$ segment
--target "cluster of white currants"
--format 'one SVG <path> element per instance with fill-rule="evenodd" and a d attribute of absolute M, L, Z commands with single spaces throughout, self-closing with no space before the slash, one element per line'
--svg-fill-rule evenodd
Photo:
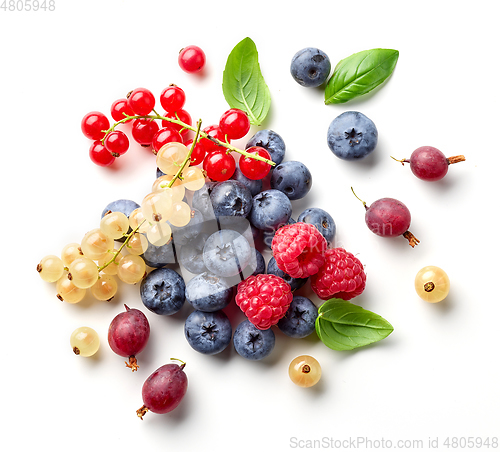
<path fill-rule="evenodd" d="M 83 299 L 88 288 L 97 300 L 109 300 L 114 297 L 118 289 L 118 279 L 127 284 L 137 284 L 146 275 L 146 264 L 141 256 L 147 249 L 149 245 L 161 246 L 167 244 L 172 238 L 171 226 L 182 227 L 188 225 L 192 217 L 191 207 L 184 200 L 186 190 L 195 191 L 201 189 L 205 183 L 205 176 L 202 170 L 195 166 L 189 166 L 189 149 L 182 143 L 172 142 L 163 146 L 157 154 L 157 166 L 165 175 L 157 178 L 152 187 L 152 192 L 145 196 L 140 208 L 136 209 L 127 217 L 124 213 L 116 211 L 107 213 L 101 220 L 100 227 L 90 231 L 85 235 L 80 243 L 70 243 L 64 247 L 60 257 L 53 255 L 45 256 L 38 265 L 37 269 L 42 279 L 48 282 L 56 282 L 57 297 L 61 300 L 70 303 L 78 303 Z M 125 239 L 119 248 L 115 250 L 115 242 L 119 239 Z M 174 184 L 170 182 L 175 178 Z"/>

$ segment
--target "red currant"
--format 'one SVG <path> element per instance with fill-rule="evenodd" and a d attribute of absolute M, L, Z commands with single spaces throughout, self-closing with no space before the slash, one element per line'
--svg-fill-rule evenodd
<path fill-rule="evenodd" d="M 128 116 L 133 116 L 134 112 L 128 104 L 128 100 L 123 98 L 118 100 L 114 101 L 111 107 L 111 117 L 116 121 L 124 120 L 126 114 Z"/>
<path fill-rule="evenodd" d="M 180 51 L 178 58 L 178 62 L 181 69 L 188 73 L 195 73 L 201 71 L 205 64 L 206 59 L 205 54 L 201 48 L 197 46 L 192 45 L 184 48 Z"/>
<path fill-rule="evenodd" d="M 238 139 L 243 137 L 249 132 L 250 128 L 250 122 L 247 113 L 239 109 L 233 108 L 226 111 L 221 117 L 219 122 L 219 126 L 223 134 L 227 136 L 230 139 Z"/>
<path fill-rule="evenodd" d="M 265 177 L 270 171 L 271 167 L 268 163 L 245 156 L 242 156 L 239 161 L 239 167 L 243 175 L 250 179 L 255 180 L 259 180 Z M 261 157 L 271 160 L 271 156 L 267 150 L 261 147 L 254 146 L 247 149 L 246 152 L 251 154 L 255 154 Z"/>
<path fill-rule="evenodd" d="M 200 164 L 204 160 L 206 153 L 204 148 L 200 145 L 199 140 L 196 144 L 190 157 L 190 165 L 193 166 Z M 193 141 L 192 139 L 184 143 L 188 149 L 191 149 Z"/>
<path fill-rule="evenodd" d="M 112 156 L 117 157 L 124 154 L 128 150 L 129 146 L 129 142 L 128 138 L 126 134 L 120 131 L 114 131 L 109 133 L 106 137 L 104 141 L 104 145 L 109 152 L 110 152 Z"/>
<path fill-rule="evenodd" d="M 163 108 L 168 112 L 174 112 L 183 108 L 186 98 L 184 91 L 179 87 L 175 85 L 171 85 L 164 89 L 160 96 L 160 102 Z"/>
<path fill-rule="evenodd" d="M 144 118 L 135 119 L 132 126 L 132 135 L 135 141 L 140 144 L 144 146 L 148 146 L 152 143 L 154 136 L 159 129 L 158 123 L 153 120 Z"/>
<path fill-rule="evenodd" d="M 110 125 L 108 118 L 102 113 L 97 111 L 93 111 L 85 115 L 81 123 L 81 129 L 84 135 L 88 138 L 95 140 L 99 140 L 103 138 L 105 134 L 105 131 L 109 129 Z"/>
<path fill-rule="evenodd" d="M 204 132 L 211 137 L 216 139 L 222 142 L 226 142 L 226 138 L 220 129 L 218 125 L 211 125 L 203 129 L 203 133 Z M 221 147 L 215 143 L 207 138 L 203 138 L 198 142 L 204 149 L 207 154 Z M 224 151 L 225 153 L 225 148 Z"/>
<path fill-rule="evenodd" d="M 218 149 L 207 154 L 203 163 L 203 167 L 210 179 L 221 182 L 230 179 L 234 173 L 236 166 L 235 158 L 229 153 L 226 150 Z"/>
<path fill-rule="evenodd" d="M 181 136 L 179 132 L 170 127 L 165 127 L 157 131 L 153 138 L 152 145 L 155 155 L 162 146 L 169 142 L 177 142 L 182 143 L 183 141 Z"/>
<path fill-rule="evenodd" d="M 90 159 L 97 165 L 105 167 L 111 165 L 115 161 L 115 157 L 111 155 L 111 154 L 99 140 L 94 141 L 90 148 L 89 153 Z"/>
<path fill-rule="evenodd" d="M 149 90 L 145 88 L 138 88 L 133 90 L 128 97 L 128 103 L 129 107 L 133 110 L 135 114 L 140 115 L 148 115 L 153 109 L 155 105 L 155 99 L 153 93 Z"/>
<path fill-rule="evenodd" d="M 174 112 L 165 112 L 163 116 L 168 118 L 177 119 L 188 125 L 192 125 L 192 121 L 191 117 L 187 111 L 183 109 L 181 109 Z M 162 127 L 170 127 L 179 132 L 183 137 L 189 133 L 189 129 L 185 129 L 180 125 L 164 120 L 162 120 Z"/>

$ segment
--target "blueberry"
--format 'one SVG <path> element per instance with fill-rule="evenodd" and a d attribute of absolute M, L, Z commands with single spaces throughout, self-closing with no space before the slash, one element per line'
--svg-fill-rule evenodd
<path fill-rule="evenodd" d="M 296 223 L 296 222 L 297 221 L 290 217 L 288 221 L 284 224 L 282 224 L 278 225 L 275 229 L 269 231 L 267 230 L 262 232 L 263 243 L 270 249 L 271 249 L 272 241 L 274 237 L 277 230 L 286 225 L 288 225 Z"/>
<path fill-rule="evenodd" d="M 210 199 L 210 195 L 213 189 L 219 182 L 206 182 L 204 186 L 200 190 L 194 191 L 192 199 L 192 208 L 199 210 L 202 214 L 205 220 L 211 220 L 215 218 L 212 203 Z"/>
<path fill-rule="evenodd" d="M 315 329 L 315 322 L 318 315 L 318 309 L 311 300 L 305 297 L 294 295 L 291 303 L 284 317 L 279 320 L 277 326 L 285 335 L 295 338 L 303 338 L 311 334 Z"/>
<path fill-rule="evenodd" d="M 161 315 L 170 315 L 179 311 L 184 306 L 186 286 L 183 279 L 178 273 L 171 269 L 163 268 L 159 268 L 150 272 L 142 281 L 140 287 L 140 294 L 142 301 L 146 308 L 155 313 Z"/>
<path fill-rule="evenodd" d="M 235 330 L 233 340 L 234 346 L 237 353 L 244 358 L 251 360 L 259 360 L 269 355 L 273 350 L 275 343 L 275 335 L 272 329 L 262 330 L 257 329 L 248 319 L 240 323 Z"/>
<path fill-rule="evenodd" d="M 246 238 L 234 230 L 224 229 L 213 233 L 206 241 L 203 252 L 203 259 L 207 269 L 218 276 L 227 277 L 238 275 L 249 263 L 251 259 L 251 248 Z"/>
<path fill-rule="evenodd" d="M 248 188 L 250 192 L 252 197 L 259 193 L 262 189 L 263 184 L 262 180 L 253 180 L 246 177 L 241 171 L 238 166 L 237 166 L 233 175 L 232 179 L 242 183 Z"/>
<path fill-rule="evenodd" d="M 204 224 L 204 220 L 203 216 L 199 210 L 193 208 L 191 211 L 191 217 L 190 222 L 186 225 L 182 227 L 177 227 L 170 224 L 173 235 L 173 239 L 176 246 L 180 249 L 180 245 L 184 245 L 188 243 L 196 237 L 202 231 Z"/>
<path fill-rule="evenodd" d="M 266 266 L 264 257 L 263 256 L 257 249 L 253 249 L 254 253 L 252 256 L 251 261 L 249 265 L 252 269 L 255 268 L 254 273 L 253 271 L 252 275 L 265 274 L 266 270 Z"/>
<path fill-rule="evenodd" d="M 302 287 L 306 283 L 308 278 L 294 278 L 287 274 L 285 272 L 278 268 L 275 258 L 271 257 L 268 263 L 267 268 L 267 274 L 272 274 L 280 277 L 286 281 L 290 285 L 292 292 Z"/>
<path fill-rule="evenodd" d="M 378 132 L 374 123 L 362 113 L 354 111 L 347 111 L 336 117 L 331 123 L 328 129 L 327 138 L 328 145 L 331 151 L 338 157 L 345 160 L 352 160 L 361 159 L 367 156 L 375 149 L 378 139 Z"/>
<path fill-rule="evenodd" d="M 207 271 L 203 258 L 203 250 L 205 243 L 209 236 L 207 233 L 201 233 L 187 244 L 181 246 L 178 255 L 179 263 L 188 271 L 194 274 L 200 274 Z"/>
<path fill-rule="evenodd" d="M 230 322 L 227 316 L 223 311 L 207 312 L 195 310 L 186 319 L 184 328 L 185 336 L 190 346 L 195 350 L 201 353 L 209 355 L 220 353 L 228 346 L 231 341 L 232 334 L 232 330 Z"/>
<path fill-rule="evenodd" d="M 297 52 L 293 57 L 291 62 L 290 71 L 292 76 L 296 82 L 305 87 L 317 87 L 324 83 L 330 74 L 331 66 L 330 59 L 324 52 L 317 48 L 307 47 Z"/>
<path fill-rule="evenodd" d="M 228 180 L 223 182 L 218 183 L 211 191 L 210 198 L 213 208 L 214 213 L 217 218 L 222 216 L 227 217 L 232 216 L 245 217 L 249 214 L 252 207 L 252 196 L 250 191 L 244 183 L 234 180 Z"/>
<path fill-rule="evenodd" d="M 165 266 L 169 264 L 176 264 L 176 251 L 173 244 L 172 239 L 166 244 L 161 246 L 157 246 L 149 243 L 147 249 L 142 256 L 145 262 L 149 267 L 160 268 Z"/>
<path fill-rule="evenodd" d="M 271 177 L 271 188 L 276 189 L 282 192 L 291 200 L 295 200 L 303 198 L 309 191 L 312 185 L 312 177 L 310 171 L 303 163 L 296 161 L 288 161 L 280 164 L 274 168 Z"/>
<path fill-rule="evenodd" d="M 208 272 L 205 272 L 196 276 L 189 281 L 186 286 L 186 299 L 195 309 L 207 312 L 213 312 L 224 308 L 230 303 L 233 297 L 233 287 L 228 285 L 226 281 L 220 277 Z"/>
<path fill-rule="evenodd" d="M 318 208 L 308 208 L 298 216 L 298 221 L 314 225 L 328 242 L 331 243 L 335 235 L 336 231 L 336 226 L 334 221 L 330 214 L 322 209 Z"/>
<path fill-rule="evenodd" d="M 250 222 L 257 228 L 263 230 L 275 230 L 280 225 L 286 224 L 292 213 L 292 208 L 290 200 L 285 194 L 278 190 L 274 189 L 270 189 L 262 192 L 254 197 L 252 201 L 252 209 L 249 216 Z"/>
<path fill-rule="evenodd" d="M 271 157 L 271 160 L 276 163 L 276 165 L 280 164 L 283 161 L 286 149 L 285 143 L 281 136 L 275 132 L 269 129 L 259 130 L 245 145 L 245 149 L 248 149 L 249 147 L 256 146 L 262 147 L 268 151 Z"/>
<path fill-rule="evenodd" d="M 111 212 L 122 212 L 128 217 L 135 209 L 140 208 L 140 205 L 135 202 L 131 200 L 125 199 L 119 199 L 108 204 L 104 209 L 101 215 L 102 219 L 106 213 Z"/>

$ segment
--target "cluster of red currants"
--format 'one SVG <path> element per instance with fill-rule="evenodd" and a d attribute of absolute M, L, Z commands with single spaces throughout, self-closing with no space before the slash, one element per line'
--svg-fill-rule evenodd
<path fill-rule="evenodd" d="M 238 163 L 245 177 L 255 180 L 264 178 L 272 166 L 259 158 L 271 160 L 271 155 L 262 147 L 252 147 L 243 152 L 231 146 L 231 140 L 241 139 L 250 131 L 250 123 L 247 113 L 239 109 L 231 108 L 222 115 L 218 124 L 213 124 L 201 130 L 196 143 L 189 136 L 189 131 L 195 131 L 190 114 L 183 108 L 186 100 L 185 92 L 179 87 L 172 84 L 163 90 L 159 99 L 165 113 L 161 116 L 155 112 L 155 98 L 152 92 L 145 88 L 138 88 L 130 92 L 126 98 L 116 100 L 111 107 L 111 116 L 116 122 L 111 126 L 106 114 L 96 111 L 86 114 L 82 120 L 81 127 L 83 134 L 93 141 L 89 152 L 91 160 L 99 166 L 109 166 L 129 149 L 129 138 L 123 131 L 115 130 L 117 125 L 131 121 L 132 126 L 131 133 L 134 141 L 142 146 L 151 147 L 155 156 L 162 147 L 171 142 L 183 143 L 189 148 L 193 147 L 190 157 L 190 166 L 202 164 L 207 176 L 216 181 L 228 180 L 235 173 L 236 163 L 232 150 L 244 154 Z M 253 154 L 259 157 L 253 158 Z"/>

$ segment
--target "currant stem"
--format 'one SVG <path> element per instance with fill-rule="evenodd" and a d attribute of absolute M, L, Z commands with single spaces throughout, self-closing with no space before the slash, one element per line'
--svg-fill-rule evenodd
<path fill-rule="evenodd" d="M 113 131 L 117 125 L 127 122 L 134 119 L 146 119 L 166 121 L 181 126 L 182 128 L 197 132 L 197 128 L 185 123 L 177 118 L 164 117 L 155 112 L 155 115 L 143 115 L 125 116 L 125 118 L 117 122 L 106 131 L 104 136 L 101 141 L 103 145 L 107 135 Z M 265 162 L 271 166 L 277 165 L 271 160 L 260 156 L 256 154 L 252 154 L 244 150 L 239 149 L 225 142 L 212 137 L 205 132 L 199 130 L 198 135 L 211 141 L 219 146 L 225 147 L 230 151 L 238 153 L 246 157 Z"/>
<path fill-rule="evenodd" d="M 448 164 L 452 164 L 460 162 L 465 161 L 465 156 L 463 155 L 456 155 L 458 156 L 454 156 L 447 158 Z"/>
<path fill-rule="evenodd" d="M 113 257 L 112 259 L 101 266 L 98 267 L 98 271 L 100 272 L 111 264 L 115 262 L 116 258 L 118 255 L 129 242 L 131 238 L 139 229 L 145 222 L 145 218 L 137 227 L 132 230 L 129 234 L 125 235 L 126 239 L 120 247 L 120 248 L 114 251 L 113 252 Z"/>
<path fill-rule="evenodd" d="M 408 240 L 410 247 L 411 245 L 413 249 L 419 242 L 420 244 L 420 240 L 418 240 L 410 231 L 407 231 L 401 235 Z"/>
<path fill-rule="evenodd" d="M 199 136 L 201 127 L 201 119 L 199 119 L 197 123 L 197 125 L 196 134 L 188 154 L 177 172 L 169 183 L 167 188 L 171 188 L 176 180 L 181 177 L 182 172 L 186 166 L 189 161 L 193 151 L 198 141 Z"/>
<path fill-rule="evenodd" d="M 407 159 L 401 159 L 401 160 L 394 158 L 396 157 L 391 156 L 389 156 L 393 159 L 398 162 L 402 163 L 403 167 L 404 165 L 404 163 L 409 163 L 411 162 Z"/>
<path fill-rule="evenodd" d="M 366 206 L 366 202 L 365 202 L 358 197 L 355 193 L 353 189 L 353 187 L 351 187 L 351 190 L 356 198 L 364 204 L 362 205 L 366 208 L 364 209 L 368 209 L 367 204 Z"/>

